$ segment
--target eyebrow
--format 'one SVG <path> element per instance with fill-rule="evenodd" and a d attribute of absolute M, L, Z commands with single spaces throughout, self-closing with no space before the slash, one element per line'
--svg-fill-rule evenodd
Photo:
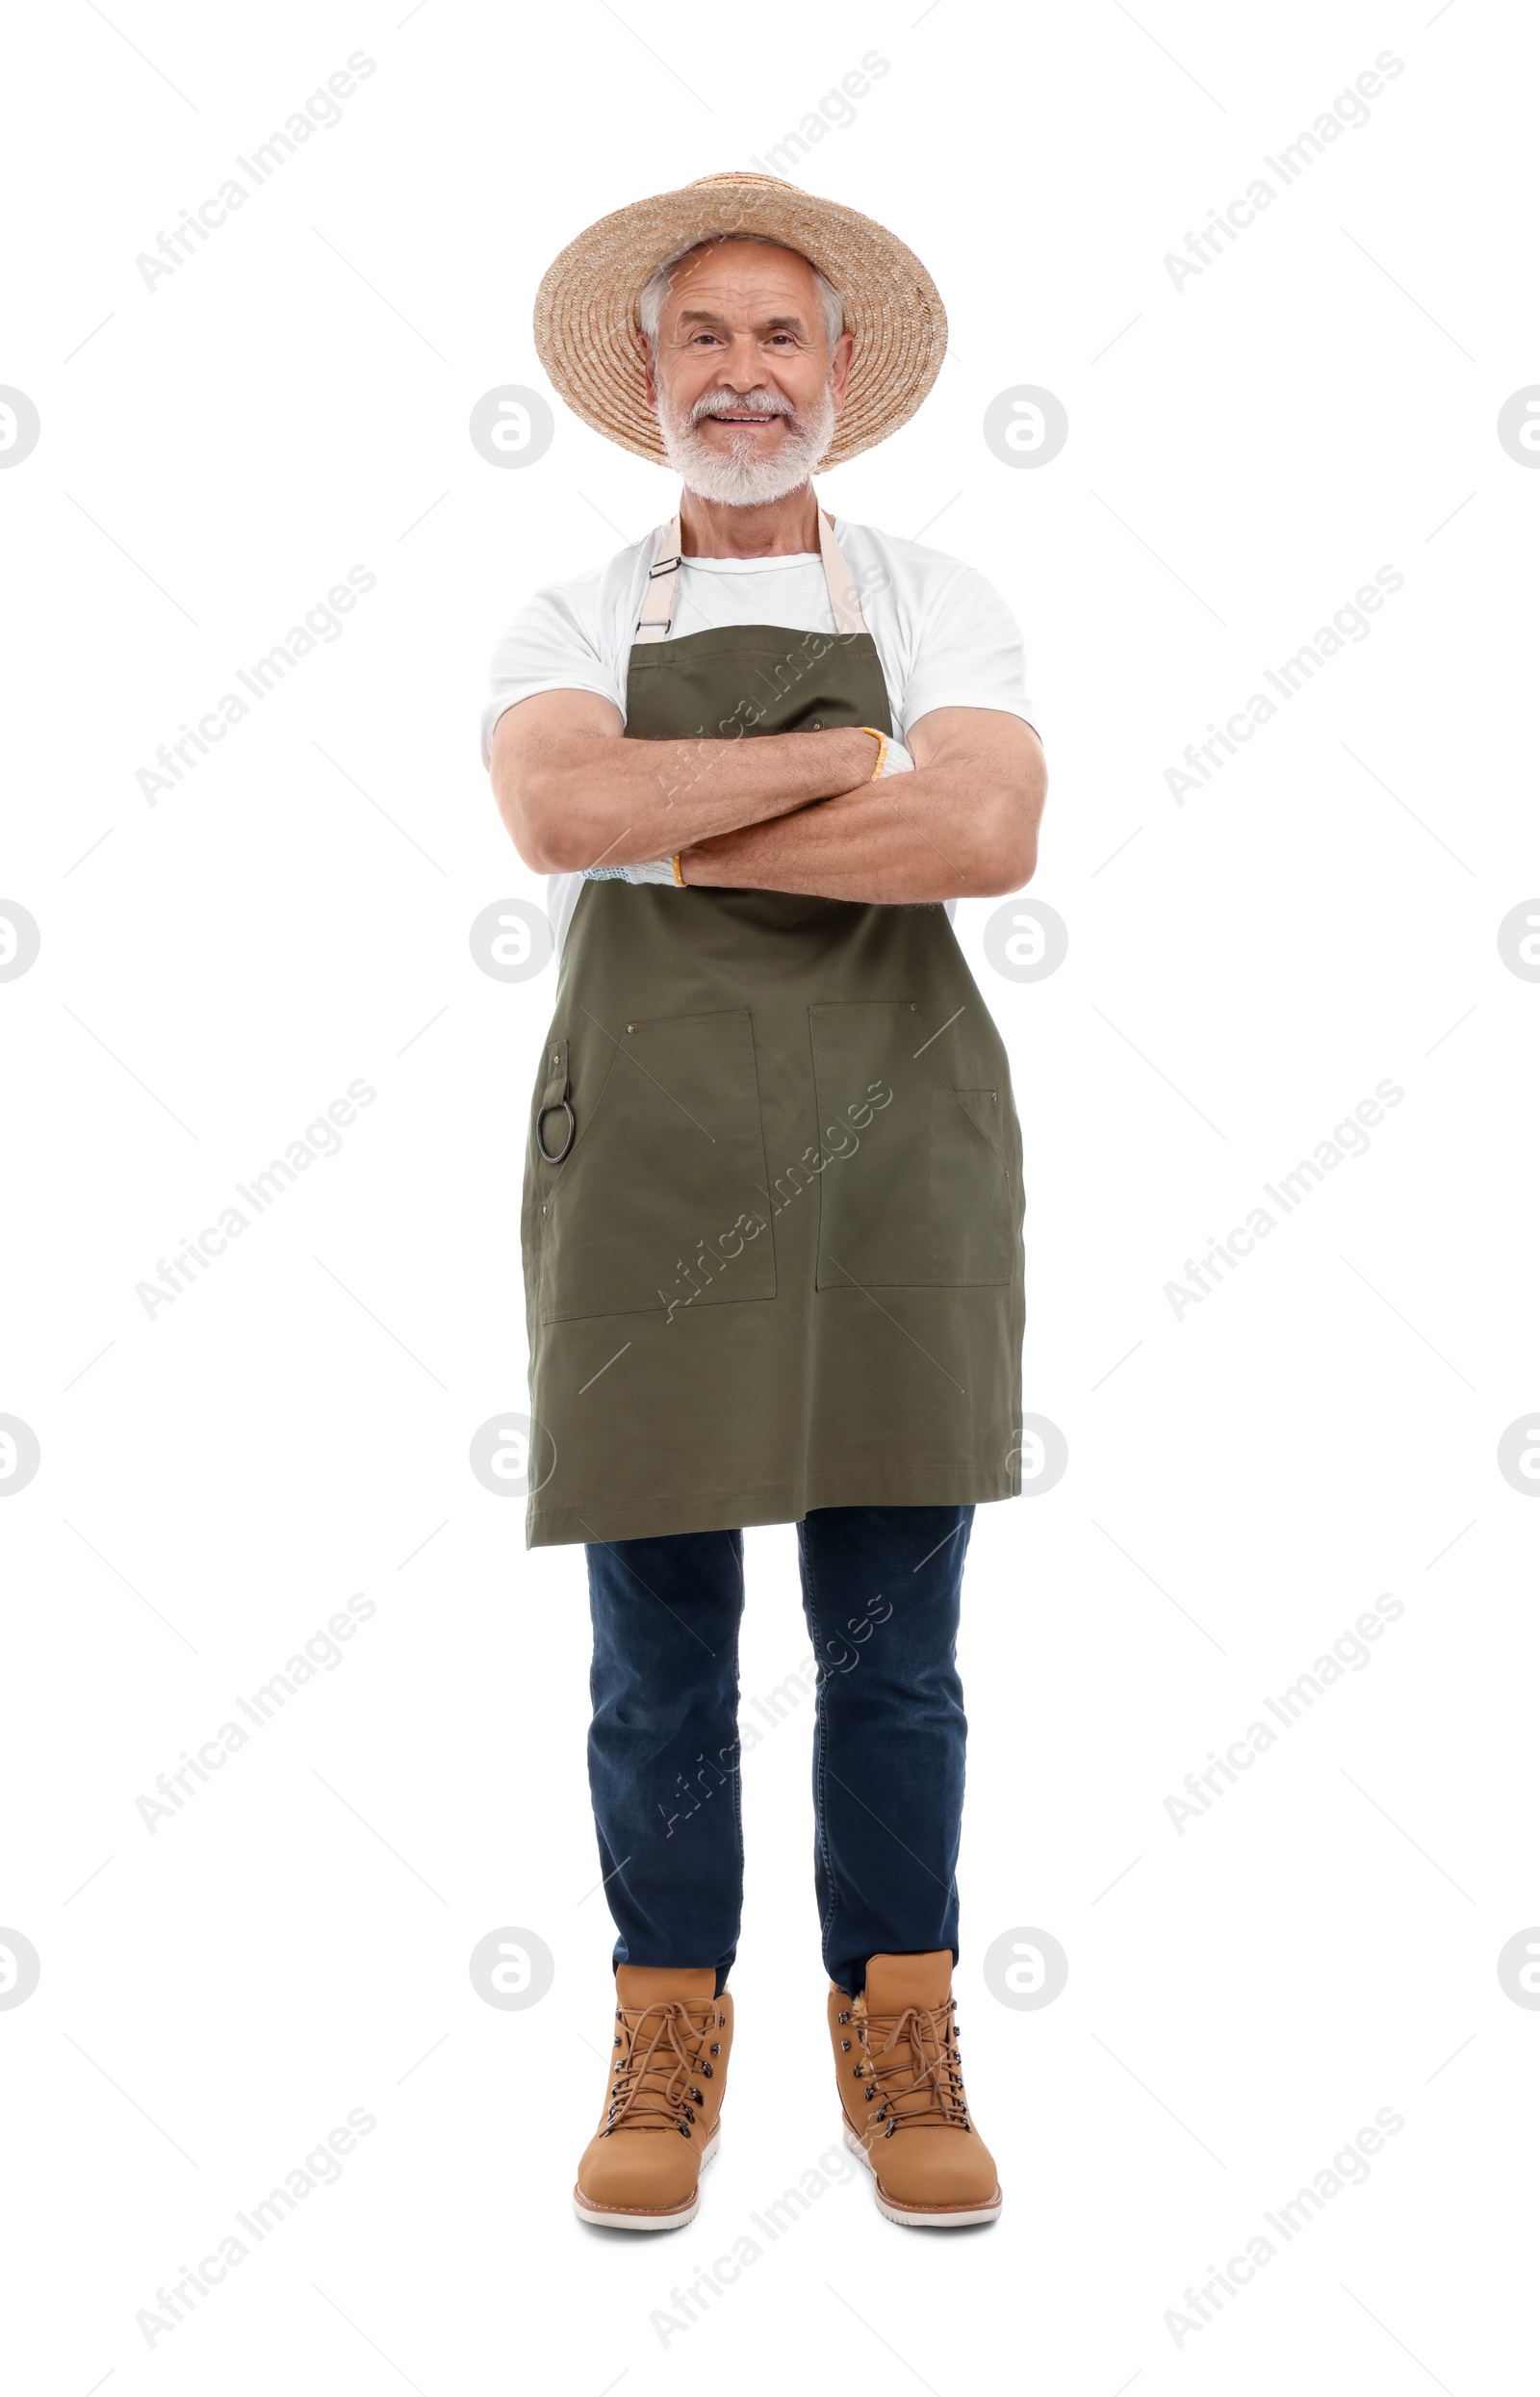
<path fill-rule="evenodd" d="M 682 309 L 677 321 L 677 329 L 692 324 L 720 324 L 726 321 L 720 312 L 707 308 Z M 783 329 L 799 333 L 807 333 L 806 322 L 797 313 L 783 313 L 762 320 L 766 329 Z"/>

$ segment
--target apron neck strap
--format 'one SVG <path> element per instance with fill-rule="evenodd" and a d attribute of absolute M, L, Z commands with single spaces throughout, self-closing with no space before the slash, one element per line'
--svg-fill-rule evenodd
<path fill-rule="evenodd" d="M 652 565 L 634 637 L 637 644 L 661 641 L 667 638 L 674 611 L 681 555 L 680 519 L 677 510 L 666 532 L 656 563 Z"/>
<path fill-rule="evenodd" d="M 667 529 L 657 560 L 649 570 L 649 580 L 635 632 L 636 643 L 654 643 L 668 638 L 675 607 L 682 554 L 680 514 L 676 512 Z M 866 629 L 853 577 L 833 531 L 833 519 L 819 506 L 817 516 L 821 558 L 836 633 L 847 636 L 865 632 Z"/>
<path fill-rule="evenodd" d="M 827 586 L 836 633 L 846 635 L 864 633 L 866 629 L 853 576 L 833 530 L 833 519 L 820 507 L 818 511 L 818 527 L 821 552 Z"/>

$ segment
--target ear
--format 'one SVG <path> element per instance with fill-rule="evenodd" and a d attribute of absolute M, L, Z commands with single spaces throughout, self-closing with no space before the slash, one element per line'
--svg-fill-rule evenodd
<path fill-rule="evenodd" d="M 631 336 L 643 365 L 644 374 L 644 395 L 647 406 L 655 412 L 658 404 L 658 397 L 654 359 L 652 348 L 640 329 L 636 328 Z"/>
<path fill-rule="evenodd" d="M 840 336 L 831 354 L 830 389 L 836 414 L 843 404 L 850 372 L 855 352 L 854 335 L 846 333 Z"/>

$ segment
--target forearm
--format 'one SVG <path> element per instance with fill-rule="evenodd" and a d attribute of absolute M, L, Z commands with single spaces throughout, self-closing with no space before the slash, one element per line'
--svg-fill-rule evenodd
<path fill-rule="evenodd" d="M 695 843 L 769 821 L 852 789 L 869 778 L 876 759 L 870 735 L 849 729 L 723 740 L 643 740 L 573 734 L 552 739 L 535 758 L 494 761 L 494 786 L 502 817 L 526 862 L 540 871 L 579 871 L 598 864 L 618 866 L 673 855 Z"/>
<path fill-rule="evenodd" d="M 760 889 L 866 902 L 911 904 L 1009 891 L 1028 881 L 1036 863 L 1035 818 L 1008 787 L 981 789 L 977 777 L 938 767 L 872 784 L 778 819 L 737 829 L 680 853 L 686 886 Z"/>

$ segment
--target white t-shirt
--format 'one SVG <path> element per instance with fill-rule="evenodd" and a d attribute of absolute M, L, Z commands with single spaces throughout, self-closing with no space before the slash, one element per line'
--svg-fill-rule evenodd
<path fill-rule="evenodd" d="M 916 720 L 939 707 L 973 707 L 1012 713 L 1039 729 L 1027 693 L 1021 633 L 1001 597 L 975 569 L 939 552 L 835 518 L 834 531 L 854 578 L 866 624 L 882 664 L 894 732 L 904 742 Z M 525 605 L 498 644 L 492 658 L 492 695 L 482 714 L 482 761 L 490 766 L 493 729 L 503 710 L 526 697 L 556 689 L 589 689 L 610 700 L 625 718 L 628 665 L 650 567 L 660 554 L 668 527 L 660 526 L 642 543 L 625 550 L 595 573 L 540 590 Z M 685 556 L 681 563 L 670 638 L 744 623 L 827 632 L 835 631 L 820 555 L 814 553 L 742 559 Z M 582 888 L 581 875 L 550 877 L 549 905 L 559 951 Z"/>

